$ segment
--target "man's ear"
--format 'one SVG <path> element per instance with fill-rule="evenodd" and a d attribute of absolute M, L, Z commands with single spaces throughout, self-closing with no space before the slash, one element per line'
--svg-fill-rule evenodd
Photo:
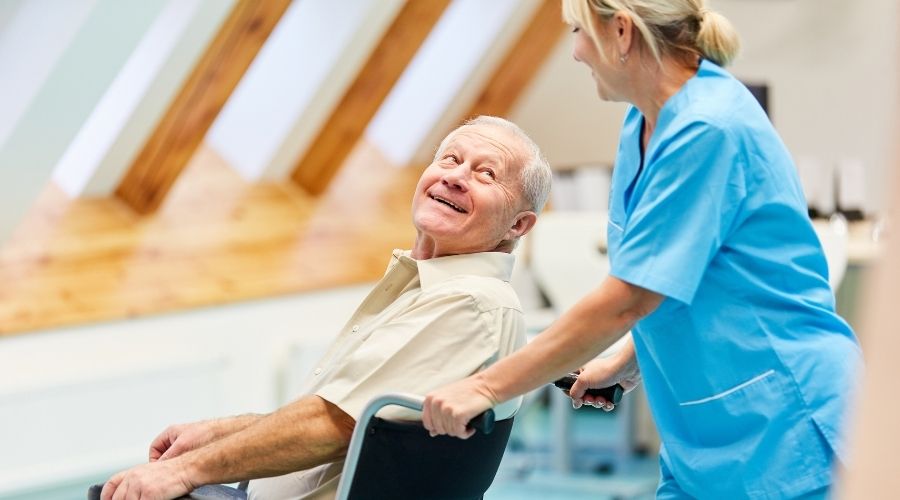
<path fill-rule="evenodd" d="M 537 218 L 536 212 L 530 211 L 523 211 L 518 214 L 513 225 L 507 233 L 507 239 L 513 240 L 521 237 L 528 233 L 535 225 Z"/>

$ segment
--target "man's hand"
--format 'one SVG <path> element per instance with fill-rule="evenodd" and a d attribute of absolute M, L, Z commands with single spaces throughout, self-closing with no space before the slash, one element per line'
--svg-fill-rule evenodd
<path fill-rule="evenodd" d="M 194 485 L 188 480 L 186 466 L 176 459 L 153 462 L 135 467 L 117 474 L 108 480 L 101 493 L 101 500 L 168 500 L 182 496 L 190 492 L 198 485 Z"/>
<path fill-rule="evenodd" d="M 618 383 L 627 393 L 635 388 L 641 381 L 641 376 L 633 350 L 633 343 L 628 343 L 623 350 L 616 354 L 605 358 L 598 358 L 587 363 L 580 372 L 576 381 L 569 390 L 568 394 L 572 399 L 573 407 L 580 408 L 584 403 L 608 411 L 614 410 L 614 404 L 602 397 L 586 395 L 585 390 L 592 388 L 600 388 L 612 386 Z"/>
<path fill-rule="evenodd" d="M 167 428 L 151 442 L 149 453 L 149 462 L 174 458 L 186 452 L 204 446 L 218 438 L 217 433 L 213 431 L 215 423 L 211 421 L 203 421 L 193 423 L 172 425 Z"/>
<path fill-rule="evenodd" d="M 423 407 L 423 425 L 433 436 L 446 434 L 460 438 L 467 439 L 475 433 L 474 429 L 467 429 L 467 425 L 471 419 L 497 404 L 496 398 L 481 381 L 478 375 L 474 375 L 460 381 L 449 384 L 427 395 Z"/>

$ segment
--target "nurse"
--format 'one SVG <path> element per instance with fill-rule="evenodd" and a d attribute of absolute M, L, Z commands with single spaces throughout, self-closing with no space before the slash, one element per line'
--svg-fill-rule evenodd
<path fill-rule="evenodd" d="M 627 390 L 643 380 L 662 441 L 658 498 L 766 498 L 825 497 L 832 482 L 836 460 L 843 460 L 842 417 L 861 357 L 852 329 L 835 312 L 825 257 L 806 213 L 806 205 L 790 155 L 757 102 L 741 83 L 722 68 L 734 58 L 739 42 L 727 19 L 707 9 L 703 0 L 563 0 L 564 21 L 572 27 L 575 59 L 590 68 L 600 99 L 628 102 L 612 182 L 608 232 L 610 276 L 529 345 L 477 375 L 435 391 L 427 397 L 423 421 L 432 434 L 470 435 L 464 424 L 479 412 L 582 367 L 583 371 L 569 393 L 576 405 L 586 402 L 611 409 L 611 403 L 584 397 L 584 389 L 621 383 Z M 614 357 L 591 360 L 629 330 L 633 335 Z"/>

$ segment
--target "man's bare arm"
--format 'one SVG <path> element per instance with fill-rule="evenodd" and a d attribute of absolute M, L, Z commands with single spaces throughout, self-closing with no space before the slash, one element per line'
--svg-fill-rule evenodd
<path fill-rule="evenodd" d="M 150 461 L 171 459 L 190 451 L 207 445 L 214 441 L 242 430 L 261 419 L 265 415 L 251 414 L 182 424 L 177 424 L 169 426 L 154 439 L 150 445 L 149 456 Z"/>
<path fill-rule="evenodd" d="M 160 460 L 129 469 L 113 476 L 104 488 L 101 498 L 108 500 L 116 497 L 117 489 L 128 493 L 121 498 L 173 498 L 183 495 L 204 484 L 227 483 L 262 477 L 274 476 L 308 468 L 339 459 L 345 455 L 351 438 L 355 420 L 336 406 L 317 396 L 307 396 L 257 420 L 243 429 L 172 459 Z"/>
<path fill-rule="evenodd" d="M 316 396 L 308 396 L 265 416 L 244 429 L 225 437 L 184 457 L 190 461 L 189 468 L 199 484 L 224 483 L 254 478 L 274 476 L 308 468 L 339 459 L 346 454 L 356 421 L 336 406 Z"/>

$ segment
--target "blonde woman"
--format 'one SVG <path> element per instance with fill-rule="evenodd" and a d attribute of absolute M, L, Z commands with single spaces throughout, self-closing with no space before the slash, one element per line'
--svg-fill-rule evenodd
<path fill-rule="evenodd" d="M 563 0 L 564 20 L 573 28 L 574 58 L 590 68 L 600 99 L 630 103 L 622 130 L 611 189 L 608 240 L 611 275 L 528 346 L 477 375 L 435 391 L 426 400 L 424 423 L 432 433 L 468 437 L 465 423 L 481 411 L 547 383 L 582 366 L 583 370 L 569 392 L 576 407 L 585 402 L 611 410 L 611 402 L 585 395 L 585 389 L 620 384 L 628 390 L 643 379 L 661 439 L 659 498 L 766 498 L 825 497 L 831 483 L 835 457 L 842 460 L 841 420 L 860 355 L 854 333 L 835 312 L 825 258 L 806 213 L 806 206 L 790 156 L 762 109 L 743 85 L 723 69 L 735 56 L 739 40 L 728 20 L 706 8 L 705 0 Z M 591 360 L 629 330 L 633 333 L 618 356 Z"/>

